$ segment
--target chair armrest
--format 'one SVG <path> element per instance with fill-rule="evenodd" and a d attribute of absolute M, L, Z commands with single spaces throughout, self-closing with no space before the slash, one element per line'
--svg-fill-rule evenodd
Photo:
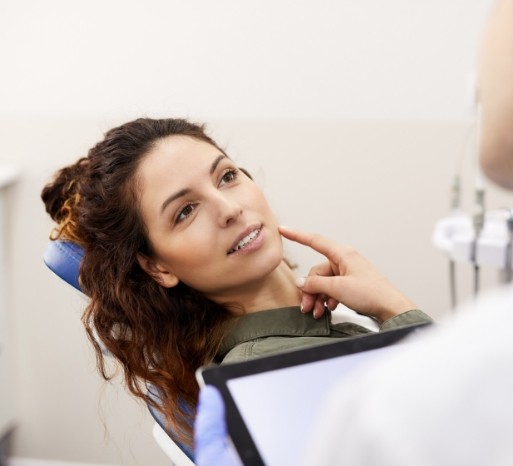
<path fill-rule="evenodd" d="M 153 435 L 157 443 L 164 452 L 171 460 L 174 466 L 194 466 L 194 464 L 184 452 L 179 448 L 177 444 L 173 442 L 169 436 L 156 421 L 153 428 Z"/>

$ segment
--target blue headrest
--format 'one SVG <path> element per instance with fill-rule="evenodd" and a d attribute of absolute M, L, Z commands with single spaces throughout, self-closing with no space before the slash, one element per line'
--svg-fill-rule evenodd
<path fill-rule="evenodd" d="M 80 266 L 83 256 L 83 248 L 75 243 L 68 241 L 60 240 L 50 241 L 46 249 L 43 258 L 45 263 L 55 274 L 81 292 L 82 290 L 79 283 L 79 272 Z"/>

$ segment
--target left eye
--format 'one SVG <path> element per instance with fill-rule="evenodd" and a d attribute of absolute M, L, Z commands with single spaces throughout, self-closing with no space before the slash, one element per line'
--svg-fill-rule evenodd
<path fill-rule="evenodd" d="M 234 169 L 229 169 L 223 174 L 221 178 L 220 185 L 221 186 L 224 184 L 232 182 L 237 178 L 238 174 L 238 170 Z"/>
<path fill-rule="evenodd" d="M 194 204 L 188 204 L 180 210 L 175 220 L 175 223 L 179 223 L 183 221 L 192 214 L 197 205 Z"/>

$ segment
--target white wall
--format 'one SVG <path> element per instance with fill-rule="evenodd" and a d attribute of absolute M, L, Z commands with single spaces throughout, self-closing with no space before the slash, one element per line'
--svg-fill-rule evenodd
<path fill-rule="evenodd" d="M 235 0 L 140 0 L 100 0 L 78 1 L 58 0 L 1 0 L 0 5 L 0 44 L 3 84 L 0 88 L 1 113 L 8 115 L 120 115 L 154 112 L 229 118 L 388 118 L 453 119 L 465 115 L 465 89 L 467 77 L 474 69 L 476 45 L 484 14 L 492 0 L 271 0 L 255 2 Z"/>
<path fill-rule="evenodd" d="M 14 210 L 10 234 L 14 242 L 11 258 L 14 266 L 12 306 L 17 326 L 19 426 L 16 432 L 16 455 L 61 460 L 117 464 L 168 464 L 149 435 L 150 423 L 145 409 L 132 402 L 118 385 L 107 389 L 95 372 L 93 356 L 79 321 L 83 300 L 48 272 L 40 260 L 51 225 L 38 195 L 53 170 L 85 153 L 110 126 L 141 114 L 184 116 L 210 121 L 213 133 L 237 161 L 251 170 L 268 195 L 283 223 L 317 231 L 357 246 L 425 310 L 442 317 L 448 308 L 447 263 L 430 244 L 433 223 L 448 212 L 450 182 L 468 129 L 467 75 L 474 69 L 478 35 L 490 0 L 370 0 L 245 2 L 240 0 L 142 1 L 113 0 L 65 1 L 1 0 L 0 5 L 0 121 L 1 161 L 15 161 L 22 167 L 22 179 L 13 192 Z M 305 271 L 317 257 L 288 245 L 289 254 Z M 492 208 L 511 203 L 511 197 L 492 189 L 487 200 Z M 461 267 L 461 290 L 467 294 L 471 281 Z M 467 183 L 464 200 L 469 207 L 471 192 Z"/>

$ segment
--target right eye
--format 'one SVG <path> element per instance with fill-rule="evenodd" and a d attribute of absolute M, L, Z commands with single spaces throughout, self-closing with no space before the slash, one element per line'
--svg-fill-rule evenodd
<path fill-rule="evenodd" d="M 175 219 L 175 223 L 177 224 L 183 221 L 189 217 L 192 214 L 196 207 L 196 204 L 187 204 L 179 211 Z"/>

